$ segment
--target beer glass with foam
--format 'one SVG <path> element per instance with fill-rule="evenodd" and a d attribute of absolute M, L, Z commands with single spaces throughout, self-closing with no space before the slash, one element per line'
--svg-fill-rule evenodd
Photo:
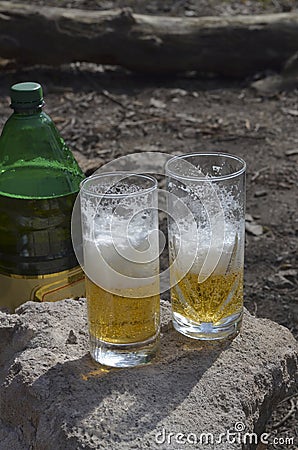
<path fill-rule="evenodd" d="M 243 309 L 243 281 L 245 214 L 245 162 L 240 158 L 229 154 L 219 153 L 194 153 L 171 158 L 166 165 L 168 195 L 168 224 L 173 324 L 176 330 L 187 336 L 197 339 L 208 340 L 220 339 L 236 335 L 241 325 Z"/>
<path fill-rule="evenodd" d="M 96 361 L 109 366 L 126 367 L 144 364 L 150 361 L 157 351 L 160 325 L 158 217 L 158 199 L 157 182 L 152 176 L 115 172 L 95 175 L 82 182 L 80 196 L 84 262 L 84 269 L 86 276 L 86 291 L 91 355 Z"/>

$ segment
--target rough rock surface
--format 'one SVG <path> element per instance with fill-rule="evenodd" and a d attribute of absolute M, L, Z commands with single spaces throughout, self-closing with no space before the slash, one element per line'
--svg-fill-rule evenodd
<path fill-rule="evenodd" d="M 0 314 L 0 449 L 74 450 L 79 449 L 188 449 L 199 448 L 200 433 L 212 433 L 215 444 L 204 444 L 204 449 L 227 450 L 242 449 L 241 437 L 246 431 L 261 433 L 274 404 L 285 396 L 295 385 L 297 373 L 297 343 L 288 330 L 266 319 L 257 319 L 246 313 L 241 334 L 231 342 L 209 344 L 187 339 L 172 329 L 168 307 L 163 303 L 164 313 L 160 354 L 150 366 L 132 369 L 109 369 L 92 362 L 87 350 L 86 314 L 84 301 L 65 300 L 60 302 L 40 304 L 29 302 L 20 307 L 14 315 Z M 226 442 L 226 430 L 235 431 L 241 421 L 246 428 L 236 442 Z M 223 432 L 222 444 L 215 443 Z M 194 445 L 196 438 L 199 445 Z M 248 445 L 244 448 L 254 448 Z"/>

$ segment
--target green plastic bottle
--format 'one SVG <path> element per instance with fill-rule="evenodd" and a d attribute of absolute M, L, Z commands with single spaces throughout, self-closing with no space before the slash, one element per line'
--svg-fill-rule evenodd
<path fill-rule="evenodd" d="M 5 307 L 12 311 L 18 306 L 28 300 L 41 301 L 52 301 L 84 295 L 84 277 L 74 254 L 71 238 L 71 216 L 73 205 L 79 189 L 79 185 L 84 176 L 72 154 L 61 137 L 49 116 L 41 110 L 44 104 L 42 88 L 39 83 L 28 82 L 16 84 L 10 88 L 11 106 L 14 111 L 5 124 L 0 139 L 0 308 Z"/>

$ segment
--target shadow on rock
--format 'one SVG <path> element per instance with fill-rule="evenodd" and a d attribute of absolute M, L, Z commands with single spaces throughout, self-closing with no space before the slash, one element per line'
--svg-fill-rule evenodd
<path fill-rule="evenodd" d="M 50 420 L 52 431 L 61 428 L 61 423 L 67 435 L 77 435 L 81 429 L 87 434 L 95 436 L 101 440 L 122 441 L 129 441 L 155 430 L 158 423 L 176 409 L 187 398 L 194 387 L 221 353 L 230 344 L 204 344 L 194 341 L 190 341 L 172 330 L 162 338 L 160 354 L 151 365 L 130 369 L 113 369 L 94 363 L 88 353 L 76 360 L 59 363 L 35 381 L 35 389 L 44 384 L 44 377 L 52 385 L 48 400 L 47 414 L 42 415 L 39 430 L 49 431 L 48 423 Z M 198 394 L 204 396 L 204 391 Z"/>

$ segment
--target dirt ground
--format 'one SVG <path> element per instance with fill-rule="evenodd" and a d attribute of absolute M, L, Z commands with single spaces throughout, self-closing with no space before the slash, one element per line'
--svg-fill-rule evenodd
<path fill-rule="evenodd" d="M 214 79 L 204 80 L 192 75 L 172 79 L 139 77 L 117 68 L 76 63 L 58 68 L 9 66 L 0 70 L 0 127 L 9 115 L 8 87 L 13 83 L 26 80 L 39 81 L 44 87 L 46 99 L 46 108 L 87 174 L 116 157 L 134 152 L 153 151 L 179 153 L 211 150 L 228 152 L 243 157 L 247 163 L 247 221 L 245 271 L 245 306 L 256 316 L 269 318 L 290 329 L 298 337 L 298 265 L 297 256 L 298 230 L 297 199 L 298 121 L 298 90 L 284 92 L 268 97 L 262 97 L 250 87 L 252 80 L 233 81 Z M 135 12 L 177 15 L 206 15 L 289 11 L 298 7 L 298 1 L 283 0 L 243 1 L 173 1 L 118 0 L 114 1 L 78 0 L 30 0 L 31 4 L 104 9 L 120 6 L 130 6 Z M 298 394 L 279 404 L 266 431 L 273 437 L 296 437 L 294 446 L 282 444 L 269 446 L 267 450 L 278 449 L 298 449 L 297 411 Z"/>

